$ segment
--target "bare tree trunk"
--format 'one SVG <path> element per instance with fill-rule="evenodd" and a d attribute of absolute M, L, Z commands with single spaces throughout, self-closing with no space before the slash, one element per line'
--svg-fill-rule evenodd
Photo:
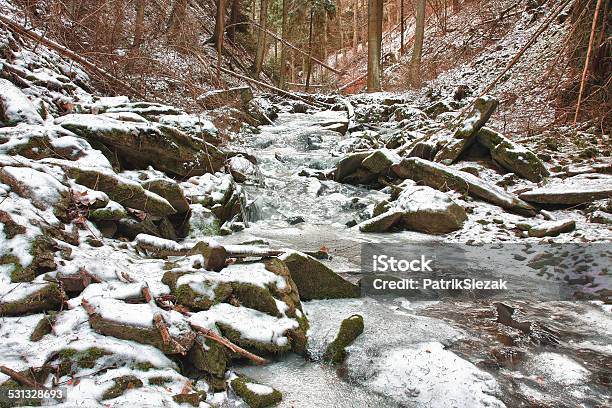
<path fill-rule="evenodd" d="M 308 91 L 310 85 L 311 69 L 312 65 L 311 60 L 313 48 L 312 46 L 313 34 L 314 12 L 314 8 L 311 8 L 310 13 L 309 37 L 309 58 L 307 59 L 306 74 L 305 90 Z"/>
<path fill-rule="evenodd" d="M 381 73 L 382 69 L 381 64 L 382 23 L 383 19 L 383 0 L 369 0 L 368 7 L 368 61 L 367 84 L 367 92 L 376 92 L 381 90 Z"/>
<path fill-rule="evenodd" d="M 339 47 L 342 51 L 343 59 L 344 61 L 346 58 L 346 52 L 344 48 L 344 32 L 342 24 L 342 4 L 341 0 L 337 0 L 337 10 L 336 12 L 337 26 L 339 33 L 339 38 L 340 44 L 339 42 Z"/>
<path fill-rule="evenodd" d="M 420 65 L 421 61 L 424 38 L 425 9 L 426 4 L 426 0 L 418 0 L 417 5 L 416 19 L 415 36 L 415 41 L 411 61 L 411 81 L 420 82 Z"/>
<path fill-rule="evenodd" d="M 258 35 L 257 44 L 256 56 L 254 64 L 254 69 L 253 71 L 255 78 L 259 78 L 262 69 L 265 52 L 266 33 L 265 31 L 267 28 L 267 16 L 268 0 L 261 0 L 259 24 L 261 28 Z"/>
<path fill-rule="evenodd" d="M 215 28 L 215 42 L 217 53 L 217 80 L 221 83 L 221 73 L 222 57 L 224 36 L 225 26 L 225 0 L 217 0 L 217 6 Z"/>
<path fill-rule="evenodd" d="M 401 29 L 400 36 L 400 55 L 404 55 L 405 50 L 404 49 L 404 37 L 405 33 L 404 16 L 404 0 L 399 0 L 400 4 L 400 31 Z"/>
<path fill-rule="evenodd" d="M 229 24 L 228 35 L 228 39 L 232 42 L 236 41 L 235 40 L 236 25 L 239 21 L 240 12 L 241 0 L 233 0 L 231 7 Z"/>
<path fill-rule="evenodd" d="M 279 88 L 285 89 L 286 75 L 286 49 L 285 44 L 281 42 L 280 70 L 279 71 Z M 289 0 L 282 0 L 282 12 L 281 37 L 283 40 L 287 40 L 288 30 L 287 32 L 288 12 L 288 4 Z"/>
<path fill-rule="evenodd" d="M 353 13 L 353 54 L 354 56 L 357 52 L 358 42 L 358 23 L 357 25 L 358 17 L 358 7 L 359 3 L 358 0 L 354 0 Z"/>
<path fill-rule="evenodd" d="M 452 11 L 455 13 L 459 12 L 461 8 L 460 1 L 458 0 L 452 0 Z"/>
<path fill-rule="evenodd" d="M 136 50 L 139 50 L 141 45 L 142 45 L 144 32 L 144 18 L 145 4 L 145 0 L 137 0 L 135 4 L 136 12 L 136 17 L 134 27 L 134 34 L 132 47 Z"/>

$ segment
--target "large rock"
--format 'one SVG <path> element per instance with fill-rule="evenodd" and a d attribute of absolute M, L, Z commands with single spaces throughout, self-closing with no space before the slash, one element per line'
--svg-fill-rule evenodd
<path fill-rule="evenodd" d="M 560 181 L 552 182 L 548 185 L 525 192 L 519 195 L 520 198 L 526 201 L 544 205 L 551 205 L 570 206 L 583 204 L 587 204 L 600 199 L 612 198 L 612 176 L 608 175 L 589 174 L 576 176 Z"/>
<path fill-rule="evenodd" d="M 268 386 L 256 383 L 253 381 L 244 377 L 235 377 L 231 382 L 231 386 L 238 396 L 244 400 L 250 408 L 266 408 L 277 404 L 282 401 L 282 394 L 277 390 Z"/>
<path fill-rule="evenodd" d="M 51 207 L 55 209 L 56 214 L 62 213 L 68 204 L 69 194 L 69 189 L 53 177 L 47 174 L 28 167 L 15 167 L 7 166 L 0 168 L 0 182 L 7 184 L 19 195 L 30 200 L 34 206 L 41 210 L 45 210 Z"/>
<path fill-rule="evenodd" d="M 11 127 L 20 123 L 39 125 L 43 123 L 43 119 L 34 106 L 23 92 L 9 81 L 5 79 L 0 78 L 0 122 Z"/>
<path fill-rule="evenodd" d="M 1 289 L 0 296 L 0 316 L 14 316 L 51 310 L 60 310 L 64 301 L 65 295 L 57 284 L 53 283 L 15 283 L 7 285 Z"/>
<path fill-rule="evenodd" d="M 562 233 L 570 232 L 574 230 L 576 226 L 575 220 L 559 220 L 557 221 L 547 221 L 532 227 L 529 229 L 528 233 L 530 237 L 558 236 Z"/>
<path fill-rule="evenodd" d="M 457 160 L 462 153 L 476 140 L 477 133 L 488 120 L 498 106 L 498 100 L 490 96 L 479 97 L 475 102 L 473 109 L 469 116 L 455 132 L 452 137 L 442 149 L 435 155 L 435 160 L 439 162 L 447 162 L 451 163 Z"/>
<path fill-rule="evenodd" d="M 337 335 L 333 342 L 328 345 L 323 356 L 323 361 L 330 362 L 333 364 L 338 364 L 344 361 L 346 357 L 346 348 L 354 342 L 357 337 L 363 333 L 364 327 L 363 317 L 360 315 L 354 315 L 342 321 L 341 326 Z"/>
<path fill-rule="evenodd" d="M 155 216 L 163 216 L 175 214 L 176 210 L 170 204 L 167 200 L 152 192 L 145 189 L 138 183 L 117 175 L 114 173 L 100 169 L 81 167 L 65 161 L 60 164 L 66 173 L 78 183 L 95 190 L 101 191 L 107 194 L 110 199 L 126 207 L 137 209 L 147 212 Z"/>
<path fill-rule="evenodd" d="M 545 177 L 549 176 L 550 174 L 543 162 L 530 150 L 511 141 L 499 133 L 484 126 L 477 134 L 477 141 L 489 149 L 493 160 L 506 169 L 527 179 L 534 182 L 540 182 Z"/>
<path fill-rule="evenodd" d="M 485 182 L 473 175 L 468 173 L 453 169 L 440 163 L 431 162 L 418 158 L 410 158 L 402 160 L 401 164 L 392 166 L 393 171 L 401 178 L 408 178 L 439 190 L 450 189 L 479 198 L 483 200 L 499 206 L 509 211 L 524 215 L 531 216 L 535 215 L 536 211 L 532 206 L 520 199 L 514 195 L 503 190 L 498 187 Z"/>
<path fill-rule="evenodd" d="M 399 210 L 391 209 L 388 210 L 376 215 L 372 218 L 365 221 L 359 224 L 359 230 L 362 232 L 371 233 L 386 232 L 390 231 L 399 224 L 402 218 L 403 212 Z"/>
<path fill-rule="evenodd" d="M 341 182 L 347 177 L 351 175 L 357 171 L 361 166 L 362 161 L 372 153 L 368 151 L 369 152 L 359 152 L 351 154 L 343 158 L 336 164 L 335 179 L 336 181 Z"/>
<path fill-rule="evenodd" d="M 205 142 L 201 139 L 192 137 L 173 127 L 159 124 L 122 121 L 100 115 L 80 114 L 72 114 L 56 119 L 56 123 L 82 137 L 90 141 L 102 143 L 123 160 L 138 168 L 145 168 L 151 166 L 174 175 L 184 177 L 192 175 L 198 175 L 221 169 L 225 159 L 222 153 L 213 145 Z"/>
<path fill-rule="evenodd" d="M 169 179 L 163 178 L 146 180 L 142 185 L 145 189 L 154 193 L 161 197 L 165 198 L 172 206 L 178 214 L 189 212 L 189 204 L 182 189 L 179 184 Z"/>
<path fill-rule="evenodd" d="M 297 286 L 301 300 L 323 299 L 346 298 L 360 297 L 360 290 L 358 286 L 344 279 L 319 261 L 308 255 L 299 252 L 291 251 L 279 257 L 286 265 L 296 286 Z"/>
<path fill-rule="evenodd" d="M 361 166 L 367 169 L 373 173 L 377 175 L 386 174 L 390 169 L 392 165 L 401 161 L 401 157 L 396 153 L 388 149 L 384 148 L 385 149 L 379 149 L 375 151 L 369 155 L 362 161 Z"/>

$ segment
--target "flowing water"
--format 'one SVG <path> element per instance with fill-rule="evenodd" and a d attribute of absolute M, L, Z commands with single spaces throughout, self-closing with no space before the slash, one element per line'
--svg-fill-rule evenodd
<path fill-rule="evenodd" d="M 433 302 L 412 302 L 402 298 L 380 299 L 363 298 L 348 300 L 332 300 L 303 302 L 311 325 L 309 336 L 309 360 L 296 356 L 286 356 L 265 367 L 244 366 L 236 369 L 258 381 L 276 387 L 284 394 L 283 407 L 396 407 L 599 406 L 610 406 L 610 382 L 612 370 L 612 323 L 609 306 L 585 302 L 514 302 L 527 320 L 537 322 L 557 335 L 559 343 L 524 337 L 497 322 L 493 302 L 449 300 Z M 332 168 L 337 159 L 329 153 L 345 137 L 328 126 L 347 120 L 345 112 L 325 111 L 312 114 L 281 113 L 273 126 L 263 126 L 256 132 L 244 132 L 241 136 L 244 146 L 257 157 L 261 173 L 259 180 L 247 186 L 249 197 L 257 197 L 249 228 L 224 239 L 233 243 L 260 239 L 269 242 L 271 246 L 310 250 L 326 247 L 333 258 L 326 264 L 354 282 L 359 278 L 360 245 L 367 242 L 392 243 L 431 240 L 432 236 L 411 232 L 384 234 L 362 234 L 344 225 L 350 220 L 359 221 L 360 215 L 382 195 L 376 191 L 298 175 L 304 168 L 321 169 Z M 363 314 L 366 330 L 349 349 L 349 357 L 341 367 L 333 368 L 323 365 L 319 359 L 327 343 L 334 339 L 341 321 L 355 313 Z M 304 222 L 292 225 L 287 221 L 292 217 L 302 217 Z"/>

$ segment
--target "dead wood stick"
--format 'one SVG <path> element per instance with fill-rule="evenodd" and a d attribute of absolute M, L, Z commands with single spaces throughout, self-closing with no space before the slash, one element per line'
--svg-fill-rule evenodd
<path fill-rule="evenodd" d="M 42 389 L 47 389 L 46 387 L 27 377 L 5 366 L 0 366 L 0 372 L 10 377 L 14 380 L 23 385 L 31 388 Z"/>
<path fill-rule="evenodd" d="M 246 350 L 238 346 L 227 339 L 219 335 L 208 329 L 198 325 L 191 323 L 191 326 L 197 331 L 201 333 L 204 337 L 212 340 L 226 347 L 231 350 L 231 351 L 241 355 L 259 365 L 267 364 L 269 361 Z"/>
<path fill-rule="evenodd" d="M 603 0 L 598 0 L 596 6 L 593 19 L 592 24 L 586 56 L 585 57 L 584 67 L 581 79 L 580 87 L 573 124 L 576 125 L 580 109 L 584 89 L 586 80 L 588 75 L 588 71 L 594 39 L 596 31 L 599 13 L 602 1 Z"/>
<path fill-rule="evenodd" d="M 162 338 L 163 343 L 167 346 L 171 346 L 174 350 L 182 355 L 186 354 L 186 349 L 171 337 L 167 326 L 161 314 L 159 313 L 154 313 L 153 319 L 155 326 L 158 330 Z"/>
<path fill-rule="evenodd" d="M 96 310 L 95 309 L 86 299 L 82 299 L 81 304 L 81 305 L 86 311 L 90 317 L 93 315 L 97 314 Z"/>
<path fill-rule="evenodd" d="M 32 40 L 40 43 L 57 52 L 63 56 L 79 63 L 87 70 L 126 89 L 136 96 L 145 99 L 144 95 L 139 91 L 135 89 L 128 84 L 102 69 L 98 67 L 93 63 L 69 49 L 30 30 L 3 15 L 0 15 L 0 21 L 11 30 L 22 36 L 26 37 Z"/>
<path fill-rule="evenodd" d="M 148 286 L 144 286 L 142 289 L 142 293 L 144 297 L 146 302 L 149 303 L 151 302 L 152 298 L 149 287 Z"/>

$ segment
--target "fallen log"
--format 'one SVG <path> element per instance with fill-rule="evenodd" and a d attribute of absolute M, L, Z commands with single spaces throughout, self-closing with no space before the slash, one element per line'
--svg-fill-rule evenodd
<path fill-rule="evenodd" d="M 27 377 L 5 366 L 0 366 L 0 370 L 3 374 L 7 375 L 22 385 L 27 387 L 39 389 L 46 389 L 48 388 Z"/>
<path fill-rule="evenodd" d="M 212 340 L 226 347 L 232 351 L 252 361 L 256 364 L 261 365 L 269 363 L 269 361 L 250 352 L 238 346 L 227 339 L 219 335 L 208 329 L 195 324 L 191 323 L 192 328 L 197 331 L 201 333 L 204 337 Z"/>

